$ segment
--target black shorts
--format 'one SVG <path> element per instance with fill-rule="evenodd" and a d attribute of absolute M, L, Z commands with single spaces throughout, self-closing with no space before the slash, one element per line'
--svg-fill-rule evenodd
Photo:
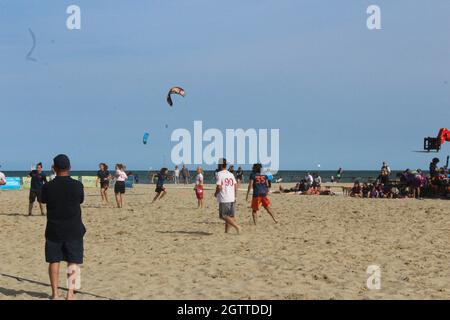
<path fill-rule="evenodd" d="M 83 239 L 77 240 L 62 242 L 57 242 L 46 240 L 45 247 L 45 257 L 47 263 L 55 263 L 65 261 L 69 263 L 82 264 L 83 260 L 84 250 Z"/>
<path fill-rule="evenodd" d="M 41 191 L 39 190 L 30 190 L 29 198 L 29 202 L 32 203 L 34 203 L 36 200 L 41 203 Z"/>
<path fill-rule="evenodd" d="M 100 183 L 100 187 L 101 189 L 105 189 L 109 188 L 109 181 L 105 180 L 107 181 L 101 181 Z"/>
<path fill-rule="evenodd" d="M 163 186 L 157 186 L 155 190 L 156 193 L 160 193 L 166 190 L 165 189 Z"/>
<path fill-rule="evenodd" d="M 114 192 L 117 194 L 121 193 L 122 194 L 126 193 L 125 192 L 125 182 L 123 181 L 116 181 L 114 188 Z"/>

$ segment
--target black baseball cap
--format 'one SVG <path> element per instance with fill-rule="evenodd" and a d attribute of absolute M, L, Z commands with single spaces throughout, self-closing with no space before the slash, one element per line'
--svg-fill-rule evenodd
<path fill-rule="evenodd" d="M 224 158 L 219 158 L 218 163 L 218 165 L 227 165 L 227 160 Z"/>
<path fill-rule="evenodd" d="M 65 170 L 71 169 L 70 168 L 70 162 L 69 157 L 63 154 L 59 154 L 61 155 L 57 155 L 53 160 L 54 166 L 56 169 Z"/>

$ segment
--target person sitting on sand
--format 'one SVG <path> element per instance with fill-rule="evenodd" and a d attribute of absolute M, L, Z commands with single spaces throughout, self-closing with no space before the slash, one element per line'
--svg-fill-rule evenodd
<path fill-rule="evenodd" d="M 421 198 L 423 188 L 427 186 L 428 184 L 428 180 L 425 175 L 422 171 L 421 169 L 417 169 L 416 173 L 414 175 L 414 179 L 412 182 L 411 186 L 413 190 L 413 197 L 416 198 Z"/>
<path fill-rule="evenodd" d="M 392 187 L 390 191 L 389 196 L 390 198 L 395 199 L 400 198 L 400 190 L 396 187 Z"/>
<path fill-rule="evenodd" d="M 332 188 L 328 186 L 324 188 L 326 189 L 324 190 L 321 189 L 319 193 L 319 195 L 329 195 L 333 196 L 336 194 L 330 189 Z"/>
<path fill-rule="evenodd" d="M 314 173 L 313 176 L 313 182 L 312 187 L 318 189 L 320 189 L 322 184 L 322 180 L 321 176 L 317 173 Z"/>
<path fill-rule="evenodd" d="M 371 198 L 378 198 L 378 190 L 376 185 L 375 184 L 373 185 L 372 186 L 369 196 Z"/>
<path fill-rule="evenodd" d="M 376 185 L 377 191 L 378 193 L 378 197 L 381 198 L 385 198 L 386 195 L 385 190 L 385 185 L 382 183 L 380 183 Z"/>
<path fill-rule="evenodd" d="M 239 234 L 241 228 L 239 226 L 236 222 L 235 214 L 237 187 L 237 182 L 234 176 L 226 169 L 227 165 L 226 159 L 221 158 L 218 162 L 218 170 L 216 176 L 216 189 L 214 194 L 219 204 L 219 218 L 225 221 L 225 233 L 228 233 L 230 226 L 234 227 Z"/>
<path fill-rule="evenodd" d="M 41 196 L 42 203 L 45 203 L 47 207 L 47 221 L 45 233 L 45 258 L 47 263 L 49 263 L 49 275 L 52 292 L 51 299 L 58 299 L 59 295 L 58 282 L 60 262 L 65 260 L 68 264 L 68 271 L 69 287 L 67 293 L 66 299 L 71 301 L 74 297 L 75 281 L 78 275 L 79 269 L 78 265 L 83 264 L 83 238 L 86 232 L 85 226 L 82 221 L 81 210 L 81 205 L 84 200 L 84 192 L 82 183 L 70 177 L 70 159 L 65 155 L 59 155 L 53 159 L 55 171 L 57 175 L 55 179 L 43 186 Z"/>
<path fill-rule="evenodd" d="M 200 167 L 198 167 L 197 170 L 197 174 L 195 178 L 195 184 L 194 189 L 196 197 L 198 201 L 198 207 L 199 209 L 203 208 L 204 188 L 204 184 L 203 169 Z"/>
<path fill-rule="evenodd" d="M 156 184 L 156 188 L 155 190 L 156 194 L 152 202 L 152 203 L 159 199 L 162 199 L 167 193 L 166 189 L 164 186 L 165 180 L 169 179 L 168 178 L 168 169 L 166 168 L 162 168 L 159 172 L 153 175 L 152 180 L 153 182 L 156 177 L 157 179 Z"/>
<path fill-rule="evenodd" d="M 257 224 L 257 214 L 260 206 L 262 205 L 267 212 L 272 218 L 275 223 L 277 222 L 272 211 L 270 207 L 270 201 L 268 197 L 269 183 L 267 175 L 261 174 L 262 165 L 258 163 L 253 165 L 252 172 L 249 179 L 249 183 L 246 197 L 246 201 L 248 201 L 249 193 L 253 188 L 252 205 L 251 203 L 253 220 L 255 225 Z"/>
<path fill-rule="evenodd" d="M 309 188 L 309 186 L 305 179 L 301 179 L 299 184 L 298 191 L 301 193 L 308 192 Z"/>
<path fill-rule="evenodd" d="M 313 181 L 311 185 L 311 187 L 303 194 L 310 195 L 320 195 L 320 192 L 322 181 L 321 177 L 317 174 L 319 173 L 315 173 L 312 175 Z"/>
<path fill-rule="evenodd" d="M 123 200 L 126 188 L 125 187 L 125 182 L 128 178 L 128 177 L 124 170 L 125 170 L 125 166 L 122 164 L 116 164 L 115 181 L 114 189 L 117 206 L 118 208 L 122 208 L 123 206 Z"/>
<path fill-rule="evenodd" d="M 364 183 L 362 187 L 362 197 L 364 198 L 368 198 L 370 193 L 371 187 L 367 184 L 369 183 Z"/>
<path fill-rule="evenodd" d="M 353 197 L 362 197 L 362 189 L 360 184 L 359 181 L 355 181 L 354 185 L 351 190 L 350 192 L 350 196 Z"/>
<path fill-rule="evenodd" d="M 297 183 L 296 186 L 288 189 L 285 189 L 280 183 L 279 188 L 279 190 L 277 191 L 273 191 L 274 194 L 289 193 L 294 193 L 299 192 L 300 187 L 300 183 Z"/>

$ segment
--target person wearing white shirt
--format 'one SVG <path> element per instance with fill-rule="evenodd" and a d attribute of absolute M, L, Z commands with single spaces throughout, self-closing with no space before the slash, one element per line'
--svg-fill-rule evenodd
<path fill-rule="evenodd" d="M 177 184 L 179 183 L 180 171 L 178 166 L 175 166 L 174 175 L 174 183 Z"/>
<path fill-rule="evenodd" d="M 122 208 L 123 206 L 123 194 L 125 194 L 125 182 L 128 178 L 127 174 L 124 172 L 125 168 L 123 164 L 117 164 L 115 170 L 116 168 L 115 177 L 115 182 L 114 189 L 116 201 L 118 208 Z"/>
<path fill-rule="evenodd" d="M 381 171 L 386 170 L 389 176 L 391 173 L 391 169 L 387 163 L 385 162 L 383 162 L 382 166 Z"/>
<path fill-rule="evenodd" d="M 307 191 L 312 185 L 314 180 L 311 174 L 308 172 L 305 176 L 306 189 Z"/>
<path fill-rule="evenodd" d="M 197 170 L 197 174 L 195 178 L 195 184 L 194 189 L 196 197 L 198 201 L 198 207 L 199 209 L 203 208 L 204 188 L 204 184 L 203 169 L 200 167 L 198 167 Z"/>
<path fill-rule="evenodd" d="M 226 159 L 219 159 L 218 166 L 218 171 L 216 175 L 216 185 L 215 196 L 219 204 L 219 218 L 225 221 L 225 233 L 228 233 L 229 227 L 230 226 L 234 227 L 239 234 L 241 228 L 237 225 L 235 215 L 236 198 L 237 186 L 237 182 L 233 174 L 226 169 L 227 165 Z"/>

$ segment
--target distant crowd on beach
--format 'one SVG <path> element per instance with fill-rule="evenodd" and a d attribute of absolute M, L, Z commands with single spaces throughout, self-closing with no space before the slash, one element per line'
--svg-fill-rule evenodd
<path fill-rule="evenodd" d="M 439 167 L 440 159 L 434 157 L 429 166 L 429 173 L 427 174 L 420 169 L 414 170 L 407 169 L 400 173 L 393 180 L 391 177 L 391 171 L 388 165 L 384 163 L 376 180 L 371 182 L 365 182 L 355 181 L 352 188 L 343 191 L 352 197 L 367 198 L 414 198 L 421 199 L 425 197 L 438 198 L 436 197 L 447 198 L 450 196 L 450 172 L 448 168 L 448 162 L 445 166 Z"/>

